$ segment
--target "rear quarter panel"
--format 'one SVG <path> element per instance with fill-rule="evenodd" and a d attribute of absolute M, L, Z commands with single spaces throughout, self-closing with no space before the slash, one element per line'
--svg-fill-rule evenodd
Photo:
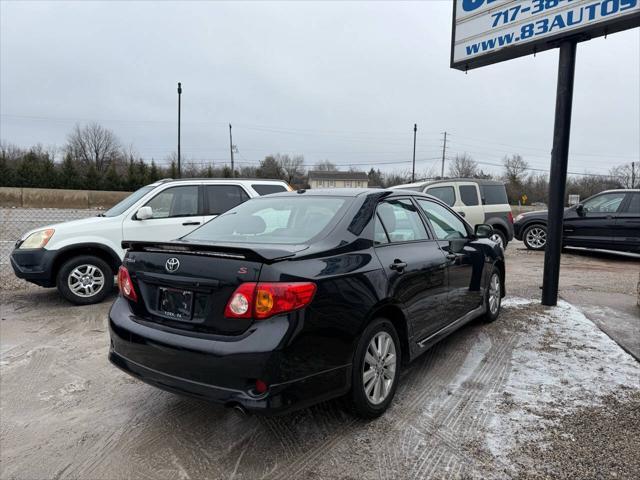
<path fill-rule="evenodd" d="M 289 336 L 282 347 L 287 351 L 283 357 L 284 367 L 293 378 L 351 364 L 354 347 L 369 318 L 370 313 L 383 297 L 386 286 L 386 276 L 372 248 L 331 255 L 297 259 L 264 266 L 260 275 L 260 281 L 314 281 L 317 286 L 316 294 L 310 306 L 289 316 L 292 323 Z"/>

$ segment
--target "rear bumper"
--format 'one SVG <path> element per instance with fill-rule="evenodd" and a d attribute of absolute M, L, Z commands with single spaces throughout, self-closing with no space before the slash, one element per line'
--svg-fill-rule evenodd
<path fill-rule="evenodd" d="M 55 286 L 55 279 L 53 275 L 53 265 L 56 252 L 42 248 L 40 249 L 14 249 L 10 257 L 11 265 L 17 277 L 23 279 L 40 286 L 47 287 Z"/>
<path fill-rule="evenodd" d="M 248 410 L 268 414 L 281 414 L 345 394 L 350 387 L 351 365 L 344 365 L 321 368 L 322 361 L 301 367 L 299 359 L 289 356 L 289 320 L 285 317 L 277 317 L 261 322 L 241 336 L 224 339 L 209 335 L 178 334 L 159 329 L 139 321 L 133 316 L 127 301 L 119 297 L 111 309 L 109 321 L 111 340 L 109 359 L 115 366 L 146 383 L 170 392 L 192 396 L 227 406 L 240 405 Z M 269 387 L 266 393 L 260 394 L 254 391 L 256 379 L 264 381 Z"/>

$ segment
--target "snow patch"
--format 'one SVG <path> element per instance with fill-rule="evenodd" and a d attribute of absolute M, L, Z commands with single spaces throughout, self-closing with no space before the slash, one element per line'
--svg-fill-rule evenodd
<path fill-rule="evenodd" d="M 489 425 L 486 442 L 494 456 L 504 458 L 517 436 L 521 437 L 523 432 L 539 432 L 542 425 L 549 422 L 548 418 L 572 412 L 582 406 L 600 404 L 600 398 L 621 388 L 640 389 L 640 365 L 597 327 L 574 306 L 561 300 L 557 306 L 540 311 L 531 311 L 529 321 L 531 328 L 521 335 L 512 357 L 511 371 L 500 398 L 495 399 L 501 406 Z M 505 307 L 526 305 L 534 302 L 515 298 L 503 303 Z"/>

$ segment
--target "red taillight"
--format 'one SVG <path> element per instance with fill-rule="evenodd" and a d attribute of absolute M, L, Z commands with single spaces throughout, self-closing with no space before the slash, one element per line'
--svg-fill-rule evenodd
<path fill-rule="evenodd" d="M 255 383 L 255 391 L 260 394 L 265 393 L 268 389 L 268 385 L 262 380 L 258 379 Z"/>
<path fill-rule="evenodd" d="M 513 216 L 511 211 L 509 211 L 507 215 L 508 216 L 508 220 L 512 225 L 514 222 Z"/>
<path fill-rule="evenodd" d="M 280 313 L 292 311 L 304 307 L 310 303 L 316 291 L 316 285 L 311 282 L 248 282 L 240 285 L 232 295 L 225 309 L 225 317 L 232 318 L 249 318 L 264 319 Z"/>
<path fill-rule="evenodd" d="M 120 266 L 117 277 L 119 289 L 123 296 L 137 303 L 137 295 L 134 288 L 132 280 L 126 267 Z"/>

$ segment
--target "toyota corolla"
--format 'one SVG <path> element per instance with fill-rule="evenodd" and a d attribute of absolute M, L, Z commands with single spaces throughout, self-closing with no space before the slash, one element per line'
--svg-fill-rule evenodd
<path fill-rule="evenodd" d="M 503 248 L 489 239 L 493 233 L 489 225 L 477 225 L 475 231 L 446 204 L 426 194 L 396 190 L 344 189 L 288 192 L 249 200 L 174 242 L 123 242 L 128 251 L 117 276 L 121 293 L 110 310 L 110 361 L 128 373 L 156 387 L 247 410 L 276 414 L 345 395 L 357 416 L 372 418 L 382 414 L 392 402 L 398 383 L 400 369 L 450 333 L 478 316 L 489 322 L 497 319 L 504 291 L 505 270 Z"/>

